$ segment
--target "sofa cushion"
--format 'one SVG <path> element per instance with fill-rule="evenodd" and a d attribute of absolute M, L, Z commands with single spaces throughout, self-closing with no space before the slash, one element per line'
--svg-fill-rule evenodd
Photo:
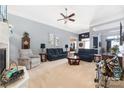
<path fill-rule="evenodd" d="M 54 51 L 55 55 L 59 55 L 60 54 L 58 49 L 54 49 Z"/>
<path fill-rule="evenodd" d="M 59 53 L 62 54 L 63 53 L 63 49 L 59 48 L 61 49 L 58 49 Z"/>
<path fill-rule="evenodd" d="M 54 54 L 54 53 L 53 49 L 51 49 L 46 53 L 49 54 Z"/>
<path fill-rule="evenodd" d="M 81 59 L 85 61 L 91 62 L 92 61 L 94 57 L 94 52 L 95 54 L 94 49 L 79 49 L 78 54 L 78 55 L 80 58 Z"/>
<path fill-rule="evenodd" d="M 33 54 L 31 50 L 32 49 L 21 49 L 20 52 L 20 57 L 23 58 L 27 58 L 31 56 L 33 56 Z"/>
<path fill-rule="evenodd" d="M 59 56 L 57 55 L 52 55 L 52 57 L 56 57 L 55 58 Z"/>
<path fill-rule="evenodd" d="M 80 55 L 81 58 L 90 58 L 90 56 L 88 55 Z"/>
<path fill-rule="evenodd" d="M 54 60 L 64 58 L 66 57 L 66 53 L 64 53 L 62 48 L 55 48 L 53 49 L 52 47 L 51 49 L 47 49 L 47 52 L 48 60 Z"/>

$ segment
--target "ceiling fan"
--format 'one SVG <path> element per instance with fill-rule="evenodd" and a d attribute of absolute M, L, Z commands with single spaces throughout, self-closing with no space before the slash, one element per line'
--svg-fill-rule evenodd
<path fill-rule="evenodd" d="M 69 15 L 67 13 L 68 9 L 67 11 L 67 8 L 65 8 L 66 14 L 65 15 L 62 13 L 59 14 L 64 18 L 56 20 L 59 21 L 64 20 L 64 24 L 68 23 L 67 22 L 67 21 L 71 21 L 74 22 L 76 20 L 71 18 L 71 17 L 75 16 L 75 13 L 73 13 Z"/>

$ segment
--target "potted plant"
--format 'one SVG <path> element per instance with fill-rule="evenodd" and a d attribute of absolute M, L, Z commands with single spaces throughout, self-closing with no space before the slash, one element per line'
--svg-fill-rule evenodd
<path fill-rule="evenodd" d="M 114 45 L 111 49 L 112 54 L 117 54 L 119 51 L 119 46 L 118 45 Z"/>
<path fill-rule="evenodd" d="M 23 35 L 23 37 L 29 37 L 29 33 L 28 32 L 24 32 Z"/>

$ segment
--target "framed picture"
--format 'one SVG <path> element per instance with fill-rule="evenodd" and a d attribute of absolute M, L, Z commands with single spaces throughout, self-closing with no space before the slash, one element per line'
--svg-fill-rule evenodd
<path fill-rule="evenodd" d="M 59 46 L 60 42 L 59 36 L 58 38 L 56 35 L 55 40 L 55 46 Z"/>
<path fill-rule="evenodd" d="M 50 39 L 48 41 L 51 46 L 54 46 L 54 34 L 53 33 L 49 33 L 48 38 Z"/>
<path fill-rule="evenodd" d="M 56 47 L 60 46 L 60 38 L 54 34 L 53 33 L 49 33 L 48 38 L 49 38 L 48 43 L 51 45 L 49 46 Z"/>

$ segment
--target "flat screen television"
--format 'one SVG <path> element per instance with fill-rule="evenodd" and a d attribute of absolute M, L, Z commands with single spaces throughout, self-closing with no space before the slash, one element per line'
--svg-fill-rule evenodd
<path fill-rule="evenodd" d="M 3 72 L 6 67 L 6 49 L 0 49 L 0 74 Z"/>

